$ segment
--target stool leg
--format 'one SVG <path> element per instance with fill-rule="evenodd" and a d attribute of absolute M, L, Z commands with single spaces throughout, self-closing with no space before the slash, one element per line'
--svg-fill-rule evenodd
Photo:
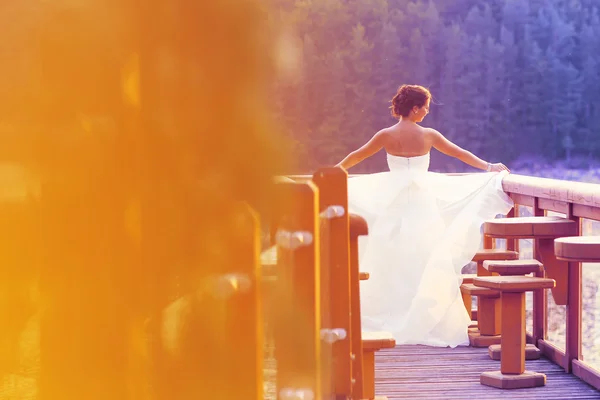
<path fill-rule="evenodd" d="M 464 293 L 460 294 L 462 295 L 463 302 L 468 313 L 470 318 L 473 319 L 472 308 L 472 296 L 468 294 Z"/>
<path fill-rule="evenodd" d="M 492 345 L 501 343 L 501 338 L 500 334 L 501 330 L 501 298 L 491 298 L 482 296 L 478 296 L 477 299 L 478 304 L 477 317 L 477 328 L 469 330 L 469 342 L 472 347 L 488 347 Z"/>
<path fill-rule="evenodd" d="M 526 342 L 525 309 L 525 292 L 517 293 L 504 292 L 502 295 L 502 323 L 505 328 L 501 340 L 502 355 L 501 360 L 501 372 L 504 374 L 522 374 L 525 370 L 525 346 Z"/>
<path fill-rule="evenodd" d="M 502 292 L 502 321 L 504 328 L 501 340 L 501 367 L 500 371 L 490 371 L 482 373 L 480 377 L 480 383 L 484 385 L 505 389 L 529 388 L 534 387 L 544 386 L 546 382 L 546 378 L 545 374 L 525 370 L 525 347 L 526 343 L 525 324 L 525 293 Z"/>
<path fill-rule="evenodd" d="M 477 276 L 492 276 L 492 274 L 487 270 L 483 267 L 483 261 L 478 261 L 477 264 L 477 273 L 476 271 Z"/>
<path fill-rule="evenodd" d="M 500 335 L 502 322 L 501 315 L 501 298 L 487 298 L 482 296 L 478 298 L 478 323 L 481 334 L 488 336 Z"/>

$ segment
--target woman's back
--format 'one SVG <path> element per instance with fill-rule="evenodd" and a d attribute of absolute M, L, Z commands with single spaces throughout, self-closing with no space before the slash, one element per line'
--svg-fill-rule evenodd
<path fill-rule="evenodd" d="M 431 94 L 427 89 L 416 85 L 404 85 L 399 88 L 397 93 L 392 100 L 392 115 L 400 121 L 395 125 L 377 132 L 370 140 L 358 149 L 350 153 L 337 165 L 347 169 L 353 166 L 384 148 L 387 153 L 393 156 L 408 158 L 422 156 L 429 153 L 432 147 L 447 155 L 454 157 L 478 169 L 497 172 L 508 170 L 502 163 L 490 164 L 448 140 L 439 132 L 434 129 L 418 126 L 429 113 Z"/>
<path fill-rule="evenodd" d="M 386 129 L 385 137 L 383 145 L 386 152 L 394 156 L 405 157 L 412 157 L 425 155 L 430 152 L 433 142 L 433 137 L 429 129 L 425 128 L 413 123 L 400 121 L 399 123 Z"/>

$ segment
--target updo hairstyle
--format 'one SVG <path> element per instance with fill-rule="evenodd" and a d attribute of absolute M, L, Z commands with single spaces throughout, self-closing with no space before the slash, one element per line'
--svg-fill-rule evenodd
<path fill-rule="evenodd" d="M 431 95 L 428 89 L 418 85 L 401 85 L 391 102 L 393 106 L 390 106 L 391 114 L 394 118 L 400 119 L 402 117 L 407 117 L 412 109 L 416 106 L 419 108 L 423 107 Z"/>

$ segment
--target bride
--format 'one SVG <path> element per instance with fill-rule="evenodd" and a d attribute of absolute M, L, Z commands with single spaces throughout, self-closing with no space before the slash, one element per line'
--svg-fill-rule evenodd
<path fill-rule="evenodd" d="M 431 95 L 426 88 L 415 85 L 402 85 L 392 101 L 392 114 L 400 122 L 376 133 L 367 143 L 344 158 L 338 165 L 348 169 L 382 149 L 386 151 L 390 171 L 350 178 L 348 182 L 349 198 L 349 211 L 363 216 L 369 224 L 369 236 L 360 237 L 359 252 L 361 271 L 370 272 L 370 280 L 361 283 L 361 309 L 363 329 L 371 331 L 387 331 L 392 333 L 398 344 L 421 344 L 433 346 L 452 347 L 468 344 L 468 327 L 470 320 L 463 304 L 459 286 L 461 282 L 460 272 L 463 266 L 469 263 L 479 248 L 481 241 L 481 226 L 484 220 L 506 213 L 513 207 L 512 201 L 502 190 L 501 180 L 510 170 L 501 163 L 488 163 L 451 142 L 436 130 L 419 126 L 429 111 Z M 469 165 L 488 172 L 453 176 L 428 172 L 431 148 L 458 159 Z"/>

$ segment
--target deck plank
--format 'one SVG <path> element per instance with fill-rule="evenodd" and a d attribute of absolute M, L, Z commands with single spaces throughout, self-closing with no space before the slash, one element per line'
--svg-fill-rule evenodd
<path fill-rule="evenodd" d="M 454 349 L 429 347 L 417 345 L 401 345 L 391 349 L 382 350 L 376 353 L 376 394 L 387 396 L 389 400 L 398 399 L 476 399 L 481 400 L 494 399 L 542 399 L 546 400 L 583 399 L 600 399 L 600 392 L 576 377 L 565 373 L 562 369 L 545 358 L 526 362 L 526 368 L 538 372 L 544 372 L 547 376 L 546 386 L 539 388 L 511 390 L 503 390 L 481 385 L 479 379 L 481 372 L 499 370 L 500 363 L 489 358 L 486 348 L 459 347 Z"/>

